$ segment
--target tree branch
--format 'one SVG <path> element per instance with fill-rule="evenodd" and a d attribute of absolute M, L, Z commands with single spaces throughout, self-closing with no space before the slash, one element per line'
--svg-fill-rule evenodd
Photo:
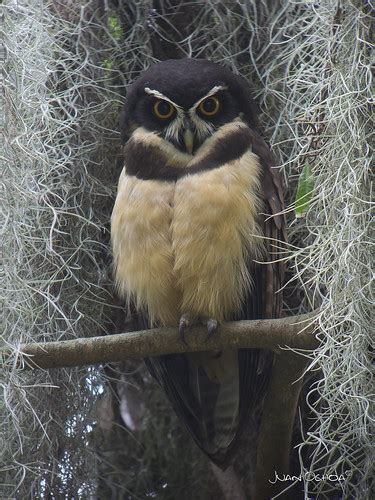
<path fill-rule="evenodd" d="M 296 410 L 300 392 L 302 387 L 304 372 L 309 359 L 290 351 L 275 353 L 272 374 L 264 404 L 258 442 L 255 482 L 255 499 L 260 500 L 267 500 L 282 492 L 287 485 L 283 482 L 275 482 L 275 472 L 280 477 L 289 473 L 290 463 L 290 449 Z M 279 498 L 288 498 L 286 495 Z"/>
<path fill-rule="evenodd" d="M 257 455 L 256 486 L 256 499 L 266 500 L 280 491 L 280 485 L 269 483 L 274 477 L 274 470 L 281 474 L 288 473 L 291 436 L 297 403 L 302 382 L 302 376 L 307 361 L 305 357 L 281 348 L 288 346 L 295 349 L 312 350 L 318 346 L 318 341 L 315 335 L 316 327 L 315 321 L 318 310 L 311 313 L 279 319 L 230 322 L 223 324 L 211 339 L 206 342 L 207 329 L 202 326 L 193 327 L 187 337 L 188 345 L 182 343 L 176 328 L 170 327 L 105 336 L 35 344 L 21 344 L 18 366 L 25 368 L 53 368 L 79 366 L 120 361 L 129 358 L 141 358 L 166 354 L 224 349 L 229 348 L 264 348 L 276 351 L 271 380 L 264 403 Z M 2 353 L 4 361 L 13 354 L 9 350 Z"/>
<path fill-rule="evenodd" d="M 315 330 L 314 321 L 317 311 L 303 315 L 269 320 L 258 320 L 231 322 L 220 325 L 219 329 L 211 339 L 206 342 L 207 329 L 203 326 L 194 326 L 187 335 L 188 345 L 183 344 L 178 334 L 177 328 L 169 327 L 97 337 L 77 339 L 44 343 L 24 344 L 20 345 L 20 352 L 23 357 L 22 365 L 20 360 L 19 365 L 25 368 L 54 368 L 78 366 L 120 361 L 130 358 L 141 358 L 166 354 L 224 349 L 225 348 L 261 348 L 277 350 L 285 346 L 293 348 L 311 350 L 318 346 L 318 342 L 314 334 Z M 5 359 L 11 355 L 11 351 L 6 351 L 1 354 Z"/>

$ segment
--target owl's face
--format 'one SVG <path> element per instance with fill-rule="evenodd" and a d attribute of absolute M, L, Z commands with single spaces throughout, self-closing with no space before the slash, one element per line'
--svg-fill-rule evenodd
<path fill-rule="evenodd" d="M 231 72 L 226 68 L 207 60 L 182 59 L 165 61 L 154 65 L 145 72 L 134 82 L 129 91 L 123 121 L 123 138 L 128 138 L 135 129 L 142 127 L 148 131 L 153 132 L 173 145 L 177 149 L 189 154 L 194 154 L 206 140 L 224 125 L 242 117 L 251 126 L 256 126 L 256 117 L 253 103 L 245 80 Z"/>

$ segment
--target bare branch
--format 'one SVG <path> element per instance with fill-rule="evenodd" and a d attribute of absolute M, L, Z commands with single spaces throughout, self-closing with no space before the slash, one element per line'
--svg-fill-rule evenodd
<path fill-rule="evenodd" d="M 290 351 L 284 351 L 275 355 L 271 379 L 264 402 L 262 419 L 260 428 L 257 454 L 255 499 L 260 500 L 267 500 L 279 494 L 285 487 L 285 483 L 275 481 L 275 472 L 281 477 L 285 474 L 289 474 L 290 460 L 290 450 L 293 428 L 298 401 L 303 382 L 303 375 L 309 358 Z"/>
<path fill-rule="evenodd" d="M 194 327 L 188 335 L 188 345 L 183 344 L 180 339 L 176 328 L 169 327 L 97 337 L 76 339 L 38 344 L 24 344 L 20 346 L 20 353 L 24 355 L 22 367 L 27 368 L 54 368 L 78 366 L 120 361 L 129 358 L 140 358 L 165 354 L 214 350 L 226 348 L 266 348 L 276 350 L 280 347 L 288 346 L 299 349 L 313 349 L 318 345 L 314 334 L 315 328 L 314 320 L 317 312 L 279 319 L 230 322 L 222 325 L 212 339 L 205 341 L 207 332 L 204 326 Z M 3 352 L 4 359 L 9 356 L 9 352 Z"/>

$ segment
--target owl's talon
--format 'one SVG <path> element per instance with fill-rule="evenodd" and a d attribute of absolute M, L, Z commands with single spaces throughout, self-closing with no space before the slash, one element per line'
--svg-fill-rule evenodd
<path fill-rule="evenodd" d="M 185 332 L 188 327 L 189 329 L 190 324 L 190 320 L 187 315 L 182 315 L 180 319 L 179 326 L 179 331 L 180 337 L 182 341 L 185 345 L 188 345 L 185 338 Z"/>
<path fill-rule="evenodd" d="M 217 330 L 218 326 L 218 322 L 216 319 L 210 318 L 209 318 L 207 322 L 207 329 L 208 333 L 205 339 L 205 342 L 207 342 Z"/>

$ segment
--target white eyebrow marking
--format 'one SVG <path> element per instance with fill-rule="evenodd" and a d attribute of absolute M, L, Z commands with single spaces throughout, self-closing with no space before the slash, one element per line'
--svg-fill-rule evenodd
<path fill-rule="evenodd" d="M 228 87 L 219 85 L 220 86 L 215 86 L 203 97 L 196 102 L 189 110 L 189 114 L 190 114 L 196 110 L 196 109 L 200 104 L 202 102 L 207 98 L 213 95 L 214 95 L 221 90 L 227 90 Z"/>
<path fill-rule="evenodd" d="M 160 92 L 147 87 L 143 90 L 148 94 L 155 96 L 156 98 L 164 100 L 174 106 L 177 112 L 175 118 L 171 122 L 166 129 L 165 134 L 166 140 L 173 139 L 178 142 L 180 130 L 182 130 L 185 120 L 183 108 L 175 103 L 167 97 Z"/>
<path fill-rule="evenodd" d="M 171 100 L 160 92 L 156 90 L 153 90 L 147 87 L 144 89 L 147 94 L 152 95 L 153 95 L 158 98 L 166 101 L 173 105 L 176 109 L 182 109 L 182 107 L 178 105 Z"/>

